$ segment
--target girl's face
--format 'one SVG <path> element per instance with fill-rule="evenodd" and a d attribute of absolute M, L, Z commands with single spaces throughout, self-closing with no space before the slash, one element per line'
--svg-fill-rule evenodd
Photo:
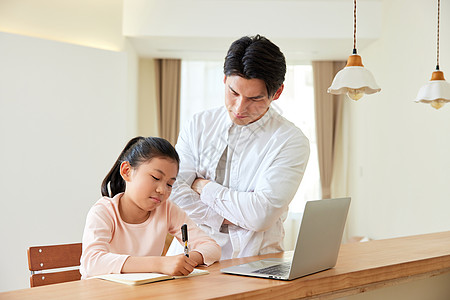
<path fill-rule="evenodd" d="M 126 182 L 125 197 L 132 201 L 127 201 L 139 210 L 147 212 L 152 211 L 162 203 L 167 200 L 171 193 L 178 171 L 178 164 L 170 158 L 156 157 L 144 163 L 143 163 L 135 169 L 130 166 L 128 162 L 123 162 L 121 166 L 121 173 L 123 178 Z"/>

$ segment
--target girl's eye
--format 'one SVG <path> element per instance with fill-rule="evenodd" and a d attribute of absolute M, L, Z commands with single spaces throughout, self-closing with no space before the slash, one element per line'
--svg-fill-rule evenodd
<path fill-rule="evenodd" d="M 167 184 L 168 187 L 171 188 L 172 188 L 172 185 L 171 184 Z"/>
<path fill-rule="evenodd" d="M 151 175 L 154 179 L 158 181 L 159 179 L 160 181 L 160 179 L 152 175 Z"/>

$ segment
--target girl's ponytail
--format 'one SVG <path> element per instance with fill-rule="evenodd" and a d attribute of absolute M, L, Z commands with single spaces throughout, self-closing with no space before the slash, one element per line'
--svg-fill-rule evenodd
<path fill-rule="evenodd" d="M 140 140 L 145 138 L 139 136 L 134 138 L 130 140 L 122 151 L 118 158 L 109 172 L 104 179 L 101 186 L 101 192 L 102 196 L 113 197 L 119 193 L 125 192 L 125 182 L 122 177 L 120 173 L 120 167 L 122 162 L 127 159 L 124 159 L 132 146 Z M 109 190 L 107 189 L 109 184 Z"/>

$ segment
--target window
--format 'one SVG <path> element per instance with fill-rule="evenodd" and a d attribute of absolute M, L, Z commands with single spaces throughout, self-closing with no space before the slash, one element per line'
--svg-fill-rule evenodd
<path fill-rule="evenodd" d="M 180 100 L 180 123 L 181 127 L 196 113 L 207 109 L 224 105 L 223 62 L 189 61 L 182 61 L 181 73 Z"/>
<path fill-rule="evenodd" d="M 306 200 L 315 200 L 320 199 L 321 193 L 315 128 L 314 98 L 312 69 L 312 65 L 290 65 L 287 69 L 284 91 L 278 100 L 274 101 L 272 105 L 279 113 L 292 122 L 303 131 L 310 141 L 311 151 L 309 162 L 298 191 L 290 205 L 290 212 L 302 212 L 305 204 Z M 182 126 L 196 113 L 206 109 L 224 105 L 223 62 L 183 61 L 181 75 L 181 103 L 180 124 Z"/>

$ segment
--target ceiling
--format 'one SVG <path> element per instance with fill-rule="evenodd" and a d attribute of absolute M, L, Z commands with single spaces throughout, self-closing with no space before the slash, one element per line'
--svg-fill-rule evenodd
<path fill-rule="evenodd" d="M 353 47 L 353 1 L 331 0 L 213 0 L 124 0 L 123 33 L 131 42 L 141 57 L 168 58 L 179 58 L 193 60 L 223 60 L 230 43 L 244 35 L 253 35 L 258 33 L 267 37 L 280 47 L 289 62 L 297 62 L 317 60 L 335 60 L 346 59 Z M 374 0 L 358 1 L 357 14 L 357 47 L 360 51 L 379 37 L 381 30 L 381 1 Z"/>

